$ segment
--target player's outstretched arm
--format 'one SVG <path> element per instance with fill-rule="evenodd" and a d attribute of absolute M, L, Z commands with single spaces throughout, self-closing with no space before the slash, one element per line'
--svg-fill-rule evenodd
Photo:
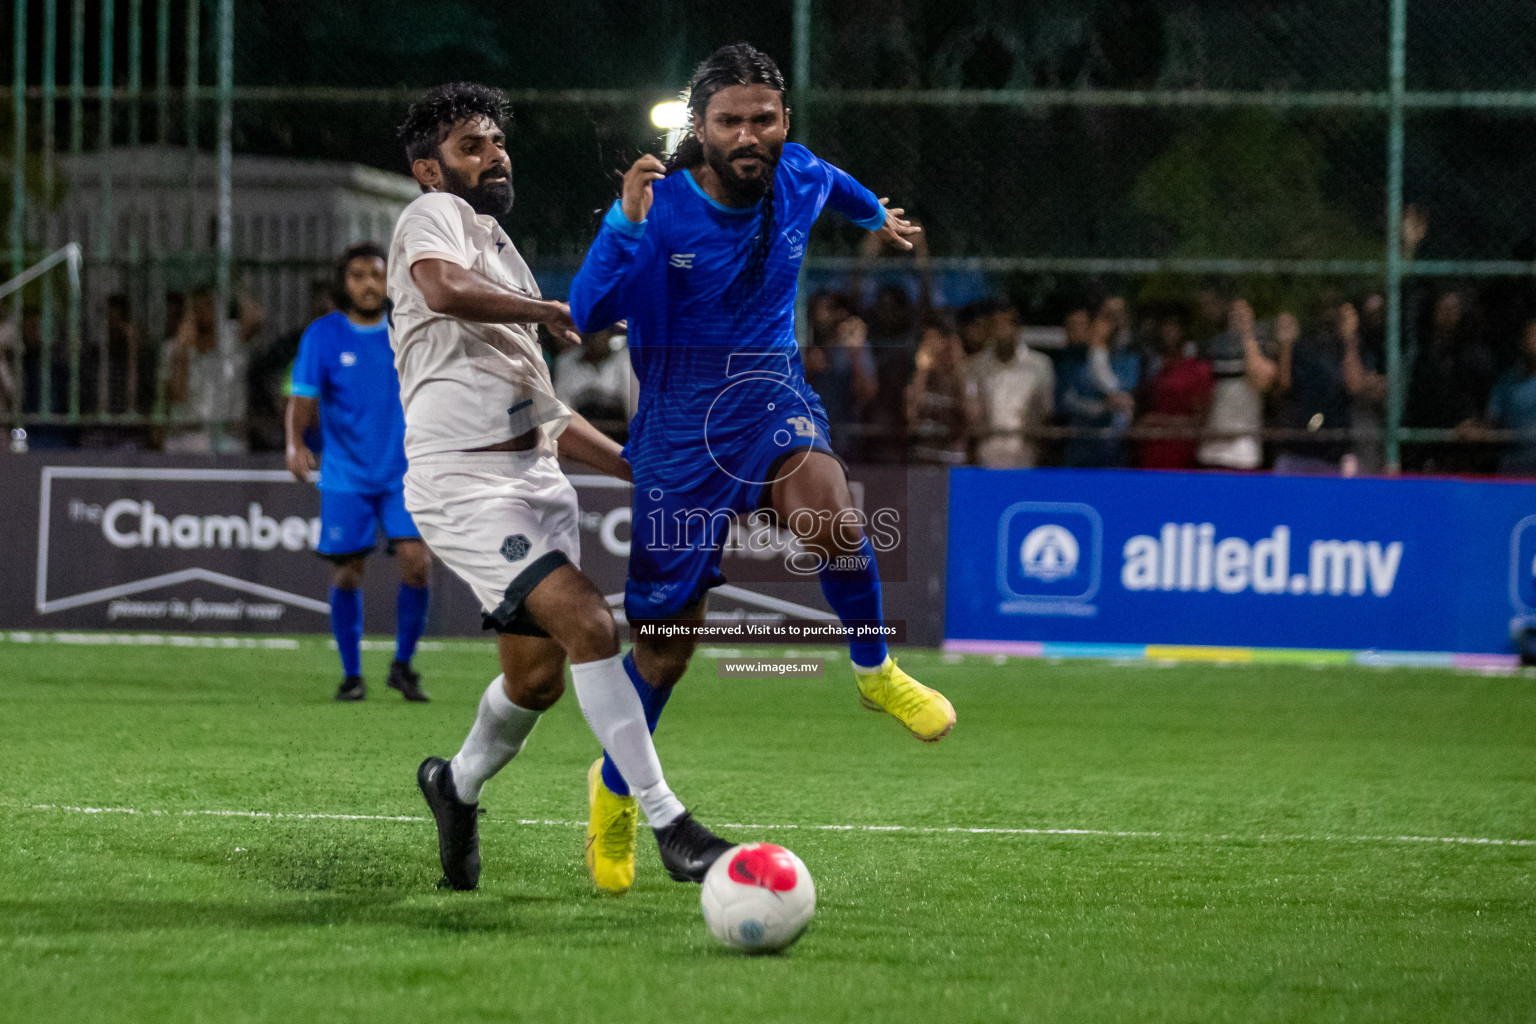
<path fill-rule="evenodd" d="M 632 481 L 631 465 L 623 458 L 621 446 L 617 442 L 603 434 L 581 415 L 573 411 L 569 423 L 558 439 L 558 451 L 560 456 L 582 463 L 605 474 Z"/>
<path fill-rule="evenodd" d="M 504 287 L 484 276 L 447 260 L 423 257 L 411 265 L 410 272 L 426 303 L 433 312 L 472 322 L 495 324 L 543 324 L 559 339 L 572 345 L 581 343 L 566 303 L 527 297 Z"/>
<path fill-rule="evenodd" d="M 910 250 L 914 247 L 909 239 L 921 233 L 921 227 L 902 218 L 905 209 L 889 207 L 889 198 L 879 198 L 845 171 L 826 161 L 814 158 L 825 171 L 829 185 L 827 204 L 857 225 L 868 230 L 884 243 L 903 250 Z"/>
<path fill-rule="evenodd" d="M 610 209 L 572 284 L 570 296 L 573 317 L 580 330 L 589 332 L 603 329 L 626 316 L 621 297 L 635 264 L 634 257 L 647 228 L 646 221 L 654 199 L 652 184 L 666 176 L 665 165 L 654 155 L 646 154 L 637 159 L 624 175 L 620 200 Z"/>

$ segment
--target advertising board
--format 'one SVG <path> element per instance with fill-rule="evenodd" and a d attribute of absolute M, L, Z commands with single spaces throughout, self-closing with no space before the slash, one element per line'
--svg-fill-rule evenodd
<path fill-rule="evenodd" d="M 320 535 L 318 492 L 297 482 L 271 458 L 249 457 L 197 464 L 150 455 L 38 452 L 0 458 L 0 513 L 9 525 L 9 561 L 0 598 L 0 628 L 140 632 L 327 633 L 330 568 L 314 551 Z M 942 620 L 944 473 L 888 467 L 854 468 L 854 493 L 863 506 L 893 509 L 898 527 L 887 534 L 894 543 L 879 553 L 889 618 L 902 620 L 907 642 L 938 644 Z M 834 621 L 815 578 L 786 569 L 785 534 L 756 539 L 747 531 L 729 541 L 722 566 L 731 583 L 711 594 L 711 619 L 746 619 L 773 623 Z M 579 499 L 583 566 L 620 614 L 632 525 L 628 483 L 571 468 Z M 429 634 L 482 636 L 479 606 L 467 588 L 440 563 L 434 563 Z M 393 633 L 395 571 L 382 552 L 369 561 L 365 581 L 365 628 L 373 634 Z M 914 508 L 908 491 L 923 498 Z"/>
<path fill-rule="evenodd" d="M 1536 611 L 1536 484 L 1438 479 L 1331 479 L 1209 473 L 959 469 L 951 475 L 946 639 L 953 641 L 1050 642 L 1084 644 L 1152 644 L 1490 653 L 1511 653 L 1510 622 Z"/>

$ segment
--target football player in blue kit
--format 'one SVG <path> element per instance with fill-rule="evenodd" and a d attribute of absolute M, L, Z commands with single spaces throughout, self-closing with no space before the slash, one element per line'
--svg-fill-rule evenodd
<path fill-rule="evenodd" d="M 350 246 L 337 263 L 335 291 L 340 309 L 317 319 L 304 332 L 292 375 L 291 396 L 285 417 L 287 468 L 302 483 L 316 467 L 316 459 L 303 438 L 318 418 L 322 438 L 320 554 L 336 564 L 330 594 L 331 623 L 345 675 L 335 695 L 338 701 L 359 701 L 366 695 L 359 661 L 363 622 L 362 582 L 366 560 L 381 529 L 399 567 L 396 650 L 386 684 L 411 702 L 428 701 L 411 661 L 426 624 L 430 555 L 403 501 L 403 479 L 407 466 L 404 444 L 405 425 L 384 307 L 386 284 L 384 249 L 370 242 Z"/>
<path fill-rule="evenodd" d="M 733 518 L 769 511 L 818 557 L 818 576 L 829 604 L 846 626 L 884 625 L 878 569 L 849 490 L 844 466 L 829 446 L 826 413 L 804 376 L 793 324 L 797 279 L 810 229 L 825 205 L 903 250 L 919 229 L 846 173 L 787 140 L 789 117 L 782 74 L 769 57 L 744 43 L 718 49 L 698 67 L 689 86 L 689 130 L 667 163 L 644 155 L 631 166 L 571 288 L 569 307 L 578 329 L 587 333 L 627 319 L 631 360 L 641 389 L 625 453 L 634 475 L 632 543 L 624 606 L 629 621 L 703 622 L 708 590 L 723 583 L 721 551 Z M 922 741 L 938 741 L 956 722 L 950 702 L 897 667 L 879 634 L 849 642 L 855 677 L 863 705 L 889 714 Z M 589 769 L 588 867 L 599 889 L 622 892 L 632 880 L 635 814 L 623 777 L 606 757 Z M 685 671 L 697 641 L 640 637 L 624 662 L 653 729 L 673 686 Z"/>

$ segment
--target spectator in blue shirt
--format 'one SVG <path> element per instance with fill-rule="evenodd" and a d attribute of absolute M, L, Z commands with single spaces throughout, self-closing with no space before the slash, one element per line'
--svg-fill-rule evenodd
<path fill-rule="evenodd" d="M 1520 342 L 1517 365 L 1504 372 L 1492 390 L 1486 417 L 1490 426 L 1512 430 L 1518 435 L 1512 445 L 1504 450 L 1499 460 L 1499 473 L 1506 475 L 1536 477 L 1536 318 L 1525 323 Z"/>
<path fill-rule="evenodd" d="M 401 580 L 398 593 L 396 649 L 387 684 L 410 701 L 428 700 L 410 663 L 426 622 L 430 555 L 403 501 L 405 424 L 384 305 L 386 292 L 385 251 L 375 244 L 365 243 L 349 247 L 339 260 L 336 272 L 337 311 L 316 319 L 304 332 L 294 367 L 285 424 L 287 468 L 302 483 L 316 467 L 316 456 L 303 438 L 318 417 L 322 437 L 320 554 L 336 564 L 330 596 L 331 622 L 345 674 L 335 699 L 346 701 L 362 700 L 366 693 L 359 663 L 363 624 L 361 587 L 366 559 L 381 528 L 390 554 L 397 556 Z"/>
<path fill-rule="evenodd" d="M 1124 437 L 1134 416 L 1134 395 L 1141 378 L 1141 356 L 1131 347 L 1124 302 L 1117 297 L 1106 301 L 1096 316 L 1090 317 L 1086 309 L 1073 310 L 1066 322 L 1068 348 L 1057 381 L 1057 404 L 1068 426 L 1083 431 L 1067 440 L 1063 458 L 1064 466 L 1104 469 L 1125 465 Z M 1108 430 L 1108 436 L 1092 436 L 1089 432 Z"/>

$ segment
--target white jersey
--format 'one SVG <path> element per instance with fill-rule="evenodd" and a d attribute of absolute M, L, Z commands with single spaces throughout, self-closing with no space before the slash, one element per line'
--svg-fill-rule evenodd
<path fill-rule="evenodd" d="M 396 224 L 389 252 L 387 291 L 392 304 L 390 333 L 406 422 L 405 447 L 408 460 L 435 453 L 483 448 L 542 427 L 541 450 L 553 455 L 555 440 L 567 424 L 570 412 L 557 400 L 534 324 L 479 324 L 435 313 L 428 307 L 409 270 L 413 262 L 431 257 L 460 265 L 528 298 L 541 298 L 537 284 L 525 261 L 493 217 L 476 214 L 466 201 L 449 193 L 431 192 L 409 203 Z"/>

